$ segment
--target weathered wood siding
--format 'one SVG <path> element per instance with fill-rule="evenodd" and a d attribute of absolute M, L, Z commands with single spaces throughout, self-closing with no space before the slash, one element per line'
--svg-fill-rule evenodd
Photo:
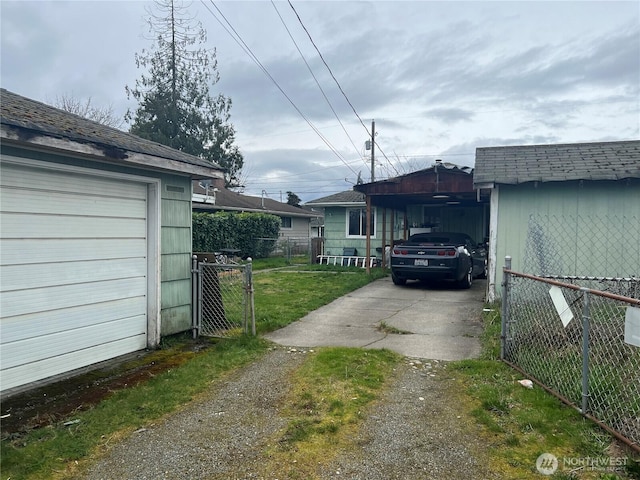
<path fill-rule="evenodd" d="M 189 178 L 169 175 L 163 175 L 162 180 L 162 193 L 161 207 L 162 211 L 161 238 L 161 335 L 168 335 L 187 330 L 191 327 L 191 256 L 192 252 L 191 215 L 191 182 Z"/>

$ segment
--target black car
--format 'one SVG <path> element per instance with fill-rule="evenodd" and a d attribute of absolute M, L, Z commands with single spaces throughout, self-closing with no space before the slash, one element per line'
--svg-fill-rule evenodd
<path fill-rule="evenodd" d="M 394 245 L 391 251 L 391 269 L 393 282 L 397 285 L 404 285 L 409 280 L 419 280 L 423 281 L 438 280 L 449 280 L 455 282 L 460 288 L 470 288 L 473 278 L 486 277 L 487 267 L 487 253 L 484 245 L 477 245 L 469 235 L 461 233 L 434 232 L 411 235 L 407 241 Z"/>

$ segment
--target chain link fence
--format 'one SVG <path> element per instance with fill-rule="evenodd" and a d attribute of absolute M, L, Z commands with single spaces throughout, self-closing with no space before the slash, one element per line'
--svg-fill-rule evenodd
<path fill-rule="evenodd" d="M 549 278 L 510 271 L 510 259 L 504 271 L 502 310 L 502 333 L 501 358 L 545 387 L 564 401 L 579 408 L 583 414 L 596 421 L 619 438 L 638 449 L 640 444 L 640 311 L 640 278 L 568 277 L 556 276 Z"/>
<path fill-rule="evenodd" d="M 546 277 L 552 275 L 587 277 L 629 278 L 640 275 L 640 219 L 636 216 L 614 215 L 594 215 L 529 215 L 528 226 L 524 256 L 521 263 L 523 272 Z"/>
<path fill-rule="evenodd" d="M 193 316 L 192 325 L 194 336 L 232 337 L 250 333 L 256 335 L 255 322 L 252 273 L 251 263 L 241 265 L 233 263 L 210 263 L 206 261 L 199 261 L 194 257 L 192 269 L 193 301 Z"/>
<path fill-rule="evenodd" d="M 305 255 L 310 256 L 312 248 L 312 238 L 308 236 L 302 236 L 298 237 L 294 236 L 280 236 L 282 237 L 266 238 L 259 238 L 258 240 L 263 243 L 271 245 L 270 252 L 270 256 L 280 256 L 284 257 L 288 260 L 290 260 L 295 256 Z"/>

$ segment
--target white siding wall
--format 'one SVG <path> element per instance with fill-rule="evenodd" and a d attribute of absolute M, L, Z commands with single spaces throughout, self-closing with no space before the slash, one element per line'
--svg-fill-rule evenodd
<path fill-rule="evenodd" d="M 4 156 L 0 176 L 0 288 L 1 385 L 2 391 L 147 347 L 147 316 L 154 280 L 149 278 L 149 239 L 155 236 L 148 228 L 148 185 L 141 182 L 71 171 L 60 171 L 39 167 L 36 163 L 12 162 Z"/>

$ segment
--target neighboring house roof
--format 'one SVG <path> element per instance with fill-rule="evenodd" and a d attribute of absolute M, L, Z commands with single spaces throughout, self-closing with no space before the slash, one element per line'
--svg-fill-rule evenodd
<path fill-rule="evenodd" d="M 96 122 L 10 92 L 5 89 L 0 89 L 1 137 L 3 143 L 24 146 L 35 146 L 46 149 L 72 151 L 83 156 L 96 157 L 109 162 L 190 174 L 196 178 L 223 177 L 222 167 L 197 157 Z"/>
<path fill-rule="evenodd" d="M 578 180 L 617 180 L 629 178 L 640 178 L 640 140 L 628 141 L 567 144 L 489 147 L 477 148 L 474 176 L 474 184 L 476 188 L 489 187 L 495 184 L 518 184 L 528 182 L 544 182 Z"/>
<path fill-rule="evenodd" d="M 193 193 L 192 206 L 194 210 L 207 211 L 229 211 L 266 213 L 283 216 L 310 218 L 315 218 L 323 215 L 319 213 L 311 212 L 302 208 L 273 200 L 267 197 L 256 197 L 244 195 L 224 188 L 218 188 L 214 191 L 213 187 L 208 189 L 208 196 L 205 189 L 197 182 L 193 182 Z"/>
<path fill-rule="evenodd" d="M 313 200 L 305 203 L 305 206 L 320 207 L 338 206 L 361 205 L 365 205 L 365 196 L 363 193 L 352 190 L 348 190 Z"/>

